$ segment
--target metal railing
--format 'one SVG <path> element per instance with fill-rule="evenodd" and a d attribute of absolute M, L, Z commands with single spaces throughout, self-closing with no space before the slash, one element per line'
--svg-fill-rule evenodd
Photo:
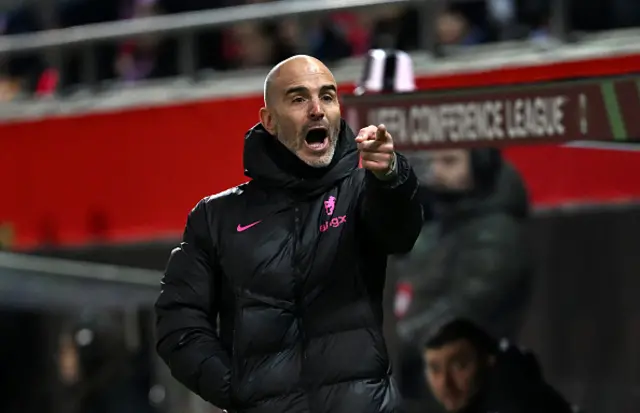
<path fill-rule="evenodd" d="M 18 53 L 60 46 L 66 46 L 122 39 L 143 35 L 193 32 L 240 23 L 275 19 L 295 15 L 318 14 L 338 11 L 353 10 L 375 6 L 401 4 L 409 3 L 414 0 L 324 0 L 320 1 L 296 0 L 283 2 L 250 4 L 219 9 L 133 19 L 31 33 L 0 38 L 0 53 Z"/>
<path fill-rule="evenodd" d="M 0 252 L 0 301 L 6 304 L 39 306 L 56 305 L 100 306 L 127 305 L 152 305 L 158 295 L 162 273 L 158 271 L 45 257 L 6 252 Z"/>
<path fill-rule="evenodd" d="M 196 63 L 194 35 L 203 30 L 233 25 L 238 23 L 271 20 L 292 16 L 296 17 L 395 5 L 413 5 L 419 10 L 421 17 L 420 47 L 424 50 L 435 51 L 436 42 L 434 18 L 437 12 L 451 0 L 296 0 L 245 5 L 213 10 L 201 11 L 134 19 L 114 22 L 43 31 L 27 34 L 0 36 L 0 56 L 39 52 L 44 53 L 50 66 L 59 67 L 61 60 L 61 49 L 78 46 L 86 50 L 84 62 L 85 81 L 91 83 L 95 76 L 95 59 L 90 48 L 98 43 L 151 34 L 171 34 L 179 37 L 179 68 L 181 74 L 191 75 L 195 72 Z M 566 5 L 569 0 L 555 0 L 554 3 L 551 27 L 555 38 L 564 39 L 567 31 L 565 15 Z"/>

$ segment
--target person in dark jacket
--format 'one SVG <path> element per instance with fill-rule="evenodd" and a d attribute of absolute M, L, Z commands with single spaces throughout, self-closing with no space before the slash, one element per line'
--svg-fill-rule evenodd
<path fill-rule="evenodd" d="M 335 78 L 321 62 L 307 56 L 294 56 L 273 68 L 265 83 L 265 107 L 260 112 L 261 122 L 245 135 L 244 169 L 251 181 L 200 201 L 189 215 L 181 244 L 172 253 L 162 282 L 162 292 L 156 304 L 157 322 L 157 350 L 176 378 L 207 401 L 230 412 L 257 413 L 354 413 L 396 413 L 399 404 L 397 388 L 390 377 L 390 365 L 382 332 L 382 297 L 388 254 L 410 251 L 422 227 L 422 210 L 417 194 L 417 179 L 404 156 L 394 152 L 392 138 L 383 126 L 362 128 L 357 138 L 341 118 Z M 358 168 L 360 155 L 363 169 Z"/>
<path fill-rule="evenodd" d="M 463 149 L 432 151 L 423 160 L 424 173 L 418 172 L 423 179 L 419 192 L 428 220 L 411 254 L 394 261 L 394 270 L 397 277 L 396 309 L 397 324 L 396 329 L 401 349 L 400 372 L 401 389 L 406 399 L 423 398 L 425 387 L 417 348 L 426 335 L 430 335 L 448 321 L 449 313 L 469 317 L 495 336 L 515 340 L 519 332 L 531 293 L 532 264 L 529 258 L 525 230 L 528 213 L 528 196 L 522 180 L 515 169 L 503 160 L 499 151 L 490 147 L 468 150 Z"/>
<path fill-rule="evenodd" d="M 426 341 L 423 351 L 423 357 L 428 384 L 437 401 L 447 413 L 571 413 L 578 410 L 573 407 L 552 387 L 544 379 L 541 368 L 534 354 L 529 351 L 520 349 L 505 340 L 499 342 L 485 331 L 469 320 L 457 318 L 444 326 Z"/>

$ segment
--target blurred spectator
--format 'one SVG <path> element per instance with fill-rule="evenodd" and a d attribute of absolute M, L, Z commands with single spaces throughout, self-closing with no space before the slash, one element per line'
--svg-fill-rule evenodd
<path fill-rule="evenodd" d="M 273 39 L 269 37 L 268 29 L 265 25 L 254 23 L 245 23 L 233 27 L 230 32 L 231 42 L 236 47 L 229 51 L 227 57 L 233 62 L 233 66 L 243 68 L 269 65 L 276 53 Z"/>
<path fill-rule="evenodd" d="M 66 388 L 66 395 L 62 400 L 65 405 L 62 409 L 65 413 L 153 413 L 148 401 L 149 384 L 148 380 L 150 356 L 144 349 L 132 353 L 125 345 L 122 325 L 117 322 L 113 314 L 103 314 L 98 317 L 83 321 L 62 332 L 60 336 L 58 359 L 60 379 Z"/>
<path fill-rule="evenodd" d="M 448 10 L 438 16 L 436 32 L 439 43 L 443 45 L 459 45 L 468 46 L 483 43 L 486 37 L 485 34 L 481 28 L 472 24 L 470 20 L 460 12 L 455 10 Z"/>
<path fill-rule="evenodd" d="M 413 7 L 391 7 L 381 12 L 377 12 L 374 16 L 374 22 L 371 31 L 371 48 L 392 49 L 409 51 L 418 49 L 419 44 L 419 38 L 420 32 L 419 28 L 421 24 L 420 19 L 421 15 L 417 9 Z"/>
<path fill-rule="evenodd" d="M 59 343 L 59 350 L 58 359 L 60 379 L 65 385 L 70 386 L 77 384 L 80 379 L 80 361 L 78 349 L 74 342 L 73 337 L 67 333 L 60 335 Z"/>
<path fill-rule="evenodd" d="M 537 1 L 527 0 L 515 0 L 516 15 L 516 19 L 530 29 L 531 33 L 535 36 L 548 32 L 549 26 L 550 10 L 551 4 L 549 0 L 541 0 Z"/>
<path fill-rule="evenodd" d="M 54 69 L 50 68 L 43 71 L 39 78 L 36 88 L 35 93 L 39 97 L 53 96 L 55 93 L 59 85 L 59 72 Z"/>
<path fill-rule="evenodd" d="M 88 56 L 94 60 L 96 72 L 94 81 L 101 81 L 114 78 L 113 62 L 116 48 L 114 42 L 106 42 L 87 48 L 83 46 L 65 48 L 62 57 L 62 61 L 60 85 L 63 89 L 80 84 L 87 80 L 82 77 Z M 56 20 L 59 27 L 66 28 L 84 25 L 117 21 L 120 17 L 120 1 L 88 0 L 69 0 L 58 4 Z"/>
<path fill-rule="evenodd" d="M 18 55 L 6 59 L 0 58 L 0 73 L 5 72 L 6 78 L 4 88 L 6 93 L 5 98 L 9 97 L 13 98 L 18 91 L 22 90 L 33 91 L 38 81 L 40 75 L 45 66 L 43 61 L 37 53 L 28 53 L 24 54 Z M 31 2 L 20 6 L 3 16 L 2 23 L 2 30 L 0 34 L 5 35 L 13 35 L 24 34 L 36 31 L 41 30 L 42 26 L 37 14 L 37 9 Z"/>
<path fill-rule="evenodd" d="M 225 70 L 232 68 L 228 59 L 225 58 L 225 34 L 228 29 L 213 28 L 197 32 L 199 33 L 195 34 L 196 69 L 200 70 L 204 69 Z M 241 0 L 158 0 L 163 11 L 167 14 L 173 14 L 215 9 L 238 5 L 244 2 Z M 178 57 L 174 56 L 176 62 Z"/>
<path fill-rule="evenodd" d="M 491 19 L 487 1 L 470 1 L 459 3 L 453 3 L 437 18 L 437 35 L 439 42 L 443 45 L 450 45 L 471 46 L 497 40 L 496 30 Z"/>
<path fill-rule="evenodd" d="M 177 49 L 175 40 L 165 40 L 159 35 L 144 35 L 121 43 L 118 55 L 115 64 L 115 71 L 121 80 L 130 81 L 153 78 L 173 76 L 177 76 Z M 143 18 L 161 15 L 161 8 L 156 0 L 134 0 L 131 9 L 122 13 L 130 18 Z"/>
<path fill-rule="evenodd" d="M 446 8 L 438 13 L 435 20 L 437 43 L 444 46 L 460 45 L 465 46 L 479 44 L 494 39 L 494 34 L 489 22 L 485 1 L 475 1 L 448 4 Z M 372 48 L 392 48 L 409 51 L 418 49 L 420 45 L 421 27 L 424 23 L 420 20 L 423 15 L 416 7 L 397 7 L 387 9 L 383 14 L 379 16 L 373 30 Z"/>
<path fill-rule="evenodd" d="M 467 320 L 457 319 L 443 327 L 426 341 L 422 351 L 428 385 L 438 403 L 447 413 L 485 413 L 494 412 L 517 413 L 573 413 L 573 407 L 555 390 L 545 381 L 536 357 L 530 352 L 521 350 L 505 341 L 500 343 L 486 332 Z"/>
<path fill-rule="evenodd" d="M 529 298 L 532 269 L 522 228 L 528 215 L 528 198 L 522 179 L 511 165 L 504 162 L 498 150 L 490 147 L 470 150 L 438 150 L 422 155 L 413 162 L 423 182 L 418 191 L 423 200 L 427 222 L 412 252 L 393 263 L 398 278 L 396 302 L 397 330 L 403 353 L 399 368 L 401 388 L 406 398 L 421 398 L 425 396 L 420 356 L 416 351 L 418 343 L 424 343 L 424 337 L 441 327 L 452 313 L 471 318 L 496 336 L 514 339 L 518 334 Z"/>
<path fill-rule="evenodd" d="M 93 55 L 98 71 L 96 80 L 120 79 L 126 81 L 173 76 L 177 75 L 177 48 L 175 39 L 159 35 L 145 35 L 113 44 L 102 44 L 95 48 Z M 150 17 L 165 13 L 162 0 L 121 0 L 115 1 L 93 0 L 74 0 L 61 5 L 60 12 L 60 26 L 68 27 L 127 19 Z M 83 82 L 82 74 L 86 59 L 86 49 L 70 49 L 64 59 L 65 65 L 63 73 L 63 80 L 65 85 L 74 85 Z"/>
<path fill-rule="evenodd" d="M 366 14 L 351 12 L 334 13 L 331 17 L 337 36 L 343 36 L 342 40 L 346 42 L 353 56 L 360 56 L 365 54 L 369 50 L 370 40 L 371 18 Z"/>
<path fill-rule="evenodd" d="M 352 56 L 355 48 L 358 47 L 359 35 L 354 16 L 345 14 L 333 16 L 321 20 L 319 26 L 311 32 L 310 50 L 313 56 L 325 62 L 331 62 Z"/>
<path fill-rule="evenodd" d="M 13 100 L 20 93 L 21 89 L 20 81 L 18 79 L 12 78 L 7 75 L 3 75 L 0 71 L 0 102 L 7 102 Z"/>
<path fill-rule="evenodd" d="M 296 54 L 296 45 L 291 43 L 292 39 L 289 37 L 284 37 L 282 32 L 278 32 L 278 25 L 267 23 L 244 23 L 233 27 L 229 33 L 231 43 L 226 55 L 230 62 L 232 67 L 241 68 L 248 68 L 274 65 L 278 62 Z"/>

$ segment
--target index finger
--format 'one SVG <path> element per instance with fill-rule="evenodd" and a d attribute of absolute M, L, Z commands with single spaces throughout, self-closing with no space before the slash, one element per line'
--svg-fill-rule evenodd
<path fill-rule="evenodd" d="M 387 138 L 387 130 L 385 125 L 384 124 L 380 124 L 377 129 L 376 134 L 376 140 L 379 141 L 385 141 Z"/>

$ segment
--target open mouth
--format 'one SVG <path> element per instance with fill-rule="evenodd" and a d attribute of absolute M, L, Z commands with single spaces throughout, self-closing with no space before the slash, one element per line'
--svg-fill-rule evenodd
<path fill-rule="evenodd" d="M 322 126 L 318 128 L 314 128 L 308 131 L 305 140 L 307 147 L 315 151 L 319 151 L 323 150 L 328 146 L 329 142 L 328 130 Z"/>

